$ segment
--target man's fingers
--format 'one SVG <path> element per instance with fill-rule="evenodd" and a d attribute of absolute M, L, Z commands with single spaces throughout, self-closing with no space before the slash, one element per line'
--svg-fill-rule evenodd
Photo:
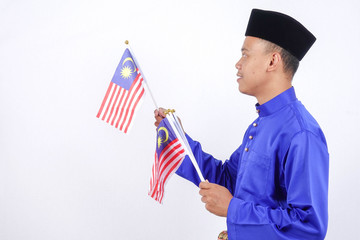
<path fill-rule="evenodd" d="M 164 118 L 166 117 L 165 113 L 163 112 L 167 111 L 163 108 L 159 108 L 159 115 Z"/>
<path fill-rule="evenodd" d="M 211 205 L 207 203 L 206 205 L 205 203 L 205 206 L 206 210 L 207 210 L 212 213 L 213 213 L 213 211 Z"/>
<path fill-rule="evenodd" d="M 211 185 L 207 180 L 205 181 L 200 183 L 199 186 L 200 189 L 209 189 Z"/>
<path fill-rule="evenodd" d="M 216 215 L 226 217 L 227 215 L 228 207 L 230 203 L 230 202 L 233 197 L 229 191 L 229 190 L 224 187 L 217 184 L 211 183 L 207 182 L 209 181 L 204 181 L 199 184 L 200 189 L 198 193 L 202 196 L 201 201 L 205 204 L 205 208 L 210 212 Z"/>
<path fill-rule="evenodd" d="M 160 116 L 156 116 L 155 119 L 160 122 L 163 118 Z"/>
<path fill-rule="evenodd" d="M 164 112 L 167 111 L 163 108 L 158 108 L 160 109 L 156 109 L 154 112 L 155 116 L 159 116 L 163 118 L 167 117 L 166 116 Z"/>
<path fill-rule="evenodd" d="M 164 113 L 165 109 L 163 108 L 158 108 L 160 109 L 155 109 L 154 111 L 154 115 L 156 122 L 153 124 L 157 127 L 158 127 L 161 121 L 166 117 Z"/>
<path fill-rule="evenodd" d="M 205 195 L 207 191 L 207 189 L 200 189 L 199 191 L 199 195 L 204 196 L 205 196 Z"/>
<path fill-rule="evenodd" d="M 167 111 L 163 108 L 158 108 L 160 109 L 155 109 L 154 112 L 155 117 L 158 116 L 162 117 L 163 118 L 167 117 L 166 116 L 164 112 Z"/>

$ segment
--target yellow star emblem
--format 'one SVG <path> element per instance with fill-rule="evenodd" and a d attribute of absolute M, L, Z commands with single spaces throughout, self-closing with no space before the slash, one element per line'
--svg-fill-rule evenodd
<path fill-rule="evenodd" d="M 131 68 L 127 66 L 124 66 L 121 70 L 121 74 L 122 78 L 128 79 L 129 78 L 130 78 L 133 72 Z"/>

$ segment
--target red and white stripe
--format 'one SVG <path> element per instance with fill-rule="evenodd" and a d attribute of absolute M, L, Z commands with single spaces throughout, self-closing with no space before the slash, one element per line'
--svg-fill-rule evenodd
<path fill-rule="evenodd" d="M 131 86 L 129 90 L 127 90 L 112 82 L 111 81 L 103 101 L 98 113 L 97 117 L 117 128 L 126 134 L 131 127 L 132 123 L 135 113 L 140 105 L 145 92 L 143 84 L 143 79 L 139 71 L 137 71 L 137 75 Z"/>
<path fill-rule="evenodd" d="M 159 159 L 155 152 L 155 162 L 152 168 L 152 176 L 150 180 L 150 185 L 149 196 L 150 196 L 160 203 L 162 203 L 163 198 L 164 194 L 164 189 L 167 182 L 170 177 L 180 166 L 182 161 L 185 157 L 185 150 L 177 139 L 175 139 L 165 147 L 161 153 Z"/>

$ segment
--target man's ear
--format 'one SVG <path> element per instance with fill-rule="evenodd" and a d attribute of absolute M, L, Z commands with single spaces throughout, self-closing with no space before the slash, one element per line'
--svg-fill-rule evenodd
<path fill-rule="evenodd" d="M 281 57 L 280 53 L 276 52 L 273 52 L 270 57 L 270 59 L 267 69 L 268 72 L 274 71 L 280 67 L 281 67 L 282 58 Z"/>

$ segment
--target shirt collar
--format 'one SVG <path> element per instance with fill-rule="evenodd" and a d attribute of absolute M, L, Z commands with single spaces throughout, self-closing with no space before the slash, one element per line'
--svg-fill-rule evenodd
<path fill-rule="evenodd" d="M 295 92 L 294 87 L 292 87 L 287 90 L 283 92 L 267 102 L 261 105 L 258 102 L 255 106 L 258 113 L 260 117 L 264 117 L 272 114 L 276 112 L 288 104 L 292 102 L 297 100 Z"/>

